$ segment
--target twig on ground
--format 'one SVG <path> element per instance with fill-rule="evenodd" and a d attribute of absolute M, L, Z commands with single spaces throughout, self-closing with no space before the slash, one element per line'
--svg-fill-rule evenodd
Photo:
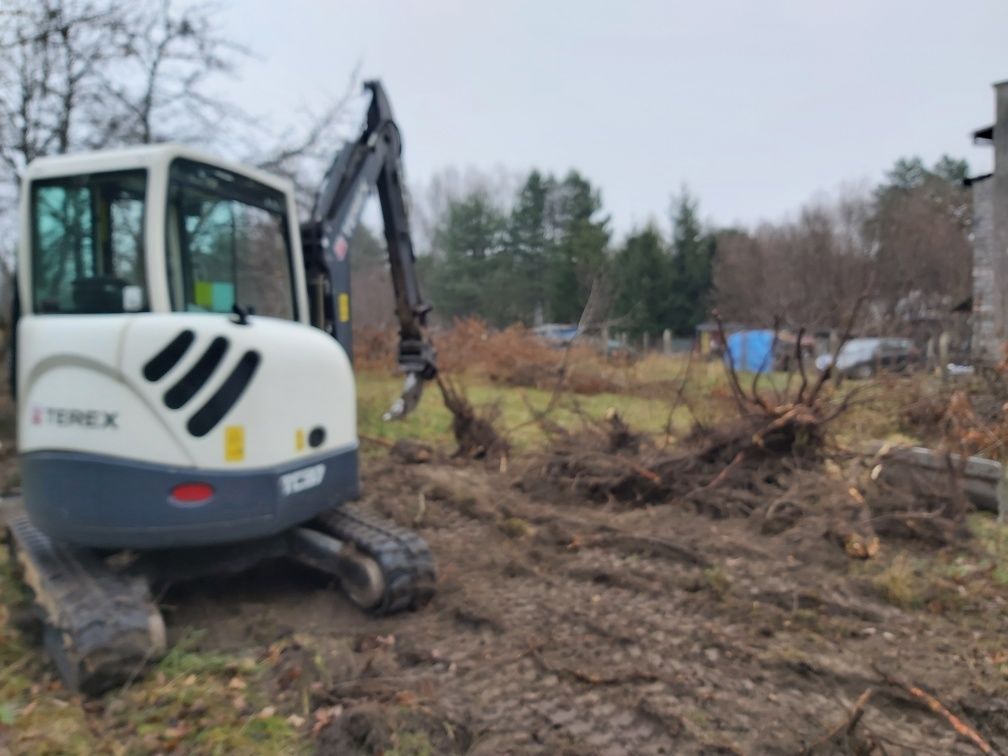
<path fill-rule="evenodd" d="M 358 434 L 358 438 L 363 441 L 389 449 L 394 446 L 394 442 L 388 440 L 359 433 Z"/>
<path fill-rule="evenodd" d="M 729 474 L 731 470 L 738 466 L 745 458 L 745 449 L 738 452 L 728 465 L 721 470 L 716 477 L 706 484 L 696 488 L 684 497 L 688 499 L 697 494 L 714 488 L 721 484 Z"/>
<path fill-rule="evenodd" d="M 956 733 L 970 741 L 979 750 L 984 754 L 992 755 L 997 753 L 992 747 L 976 730 L 950 711 L 941 701 L 918 686 L 895 677 L 873 664 L 874 669 L 888 684 L 902 689 L 911 696 L 919 700 L 931 711 L 946 720 Z"/>
<path fill-rule="evenodd" d="M 865 707 L 874 692 L 874 688 L 867 688 L 856 700 L 846 720 L 813 744 L 804 750 L 803 754 L 810 754 L 820 747 L 830 745 L 838 738 L 842 736 L 850 736 L 858 725 L 865 712 Z"/>
<path fill-rule="evenodd" d="M 611 545 L 615 543 L 631 544 L 664 552 L 680 561 L 697 566 L 706 568 L 711 566 L 711 562 L 695 551 L 666 539 L 633 533 L 613 528 L 606 528 L 600 533 L 581 539 L 580 545 Z"/>

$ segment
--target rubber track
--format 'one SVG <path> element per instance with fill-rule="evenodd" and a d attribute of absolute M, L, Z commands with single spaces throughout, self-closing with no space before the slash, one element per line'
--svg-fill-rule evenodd
<path fill-rule="evenodd" d="M 432 598 L 435 588 L 436 572 L 429 547 L 418 534 L 351 505 L 343 505 L 318 517 L 316 523 L 319 530 L 340 540 L 354 545 L 359 551 L 375 560 L 381 569 L 385 583 L 385 592 L 380 602 L 369 611 L 375 615 L 386 615 L 423 606 Z"/>
<path fill-rule="evenodd" d="M 166 650 L 163 623 L 144 580 L 113 571 L 91 552 L 55 542 L 32 525 L 24 513 L 9 516 L 7 523 L 20 571 L 34 594 L 35 606 L 45 626 L 46 647 L 68 688 L 95 695 L 123 682 L 139 672 L 147 662 L 157 659 Z"/>

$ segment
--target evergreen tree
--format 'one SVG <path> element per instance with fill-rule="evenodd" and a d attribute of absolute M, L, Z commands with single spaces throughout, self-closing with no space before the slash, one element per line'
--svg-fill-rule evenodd
<path fill-rule="evenodd" d="M 604 271 L 609 238 L 608 217 L 596 218 L 602 206 L 599 192 L 576 171 L 571 171 L 551 194 L 548 201 L 546 223 L 553 240 L 549 250 L 546 278 L 550 319 L 559 322 L 578 322 L 596 277 Z"/>
<path fill-rule="evenodd" d="M 929 173 L 920 157 L 915 156 L 910 158 L 899 158 L 887 173 L 883 187 L 908 190 L 923 184 Z"/>
<path fill-rule="evenodd" d="M 706 319 L 711 286 L 714 249 L 714 237 L 705 232 L 699 220 L 697 200 L 689 193 L 688 189 L 684 188 L 673 201 L 672 218 L 673 235 L 672 240 L 672 263 L 668 310 L 669 326 L 676 334 L 691 335 L 698 324 Z"/>
<path fill-rule="evenodd" d="M 616 288 L 614 314 L 620 329 L 637 338 L 646 333 L 657 335 L 671 324 L 670 294 L 673 284 L 672 260 L 659 231 L 650 226 L 631 235 L 616 255 L 613 266 L 613 276 Z"/>
<path fill-rule="evenodd" d="M 533 325 L 537 312 L 545 312 L 548 295 L 546 271 L 550 246 L 546 224 L 547 199 L 554 188 L 554 181 L 533 170 L 518 193 L 508 220 L 506 239 L 495 274 L 495 286 L 504 293 L 503 314 L 509 321 Z"/>
<path fill-rule="evenodd" d="M 450 202 L 444 218 L 435 229 L 433 241 L 434 249 L 439 258 L 432 281 L 432 297 L 440 314 L 446 317 L 477 315 L 489 316 L 494 322 L 499 319 L 492 317 L 500 301 L 492 285 L 495 256 L 501 246 L 504 217 L 483 192 L 476 192 L 460 200 Z"/>
<path fill-rule="evenodd" d="M 932 170 L 935 175 L 949 183 L 956 185 L 960 184 L 967 178 L 969 171 L 968 162 L 964 159 L 957 159 L 945 154 L 936 162 Z"/>

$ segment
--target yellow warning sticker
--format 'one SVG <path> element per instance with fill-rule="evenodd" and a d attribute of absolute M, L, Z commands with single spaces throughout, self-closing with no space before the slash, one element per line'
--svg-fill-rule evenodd
<path fill-rule="evenodd" d="M 348 322 L 350 318 L 349 297 L 348 293 L 340 293 L 338 299 L 339 314 L 338 312 L 339 322 Z"/>
<path fill-rule="evenodd" d="M 224 430 L 225 460 L 229 462 L 235 462 L 242 461 L 245 455 L 244 440 L 244 430 L 243 426 L 227 426 Z"/>
<path fill-rule="evenodd" d="M 305 435 L 303 429 L 296 429 L 295 440 L 295 447 L 296 451 L 302 451 L 305 446 Z"/>

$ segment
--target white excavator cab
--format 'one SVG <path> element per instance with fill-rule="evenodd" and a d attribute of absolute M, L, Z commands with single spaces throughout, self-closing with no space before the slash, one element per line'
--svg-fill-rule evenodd
<path fill-rule="evenodd" d="M 32 164 L 25 176 L 21 259 L 23 311 L 39 314 L 97 314 L 143 312 L 210 312 L 230 314 L 235 305 L 257 315 L 307 322 L 304 273 L 293 190 L 289 182 L 250 169 L 226 165 L 177 145 L 156 146 L 39 160 Z"/>
<path fill-rule="evenodd" d="M 350 363 L 340 343 L 307 323 L 304 273 L 292 189 L 287 182 L 257 172 L 224 165 L 180 147 L 169 145 L 36 161 L 26 172 L 23 190 L 23 228 L 19 275 L 21 311 L 17 343 L 20 449 L 27 511 L 46 532 L 75 543 L 99 547 L 170 547 L 244 539 L 272 533 L 357 494 L 355 393 Z"/>

